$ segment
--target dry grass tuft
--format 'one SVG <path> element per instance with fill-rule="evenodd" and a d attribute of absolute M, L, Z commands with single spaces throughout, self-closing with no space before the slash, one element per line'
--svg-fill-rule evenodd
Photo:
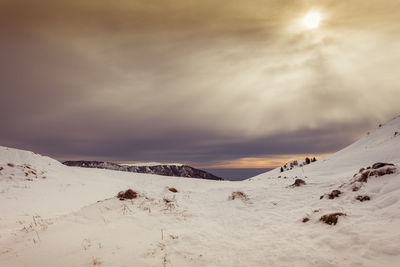
<path fill-rule="evenodd" d="M 172 202 L 174 201 L 164 197 L 163 200 L 165 204 L 167 204 Z"/>
<path fill-rule="evenodd" d="M 229 200 L 236 200 L 234 199 L 238 198 L 244 201 L 248 201 L 251 199 L 246 194 L 240 191 L 237 191 L 233 192 L 229 198 Z"/>
<path fill-rule="evenodd" d="M 339 190 L 333 190 L 329 195 L 328 193 L 328 198 L 331 199 L 333 199 L 339 197 L 342 192 Z"/>
<path fill-rule="evenodd" d="M 361 202 L 365 201 L 369 201 L 370 199 L 370 197 L 366 195 L 362 196 L 363 195 L 358 195 L 356 198 L 356 200 L 359 200 Z"/>
<path fill-rule="evenodd" d="M 176 208 L 177 205 L 175 201 L 175 197 L 171 198 L 173 199 L 169 199 L 165 197 L 164 196 L 163 201 L 166 207 L 166 209 L 171 211 Z"/>
<path fill-rule="evenodd" d="M 394 164 L 390 163 L 376 162 L 378 163 L 374 163 L 372 166 L 372 169 L 377 169 L 381 168 L 385 166 L 394 166 Z"/>
<path fill-rule="evenodd" d="M 95 258 L 93 258 L 92 261 L 92 265 L 95 266 L 100 266 L 102 263 L 99 259 Z"/>
<path fill-rule="evenodd" d="M 132 190 L 133 189 L 129 189 L 125 191 L 120 191 L 117 196 L 120 200 L 131 199 L 137 198 L 138 197 L 138 193 L 137 192 Z"/>
<path fill-rule="evenodd" d="M 356 186 L 355 185 L 352 189 L 353 192 L 357 192 L 360 188 L 361 187 Z"/>
<path fill-rule="evenodd" d="M 386 175 L 395 173 L 396 171 L 396 167 L 389 167 L 383 168 L 383 167 L 378 169 L 372 170 L 366 170 L 360 174 L 362 175 L 356 180 L 359 182 L 366 183 L 370 177 L 375 176 L 373 177 L 378 177 Z"/>
<path fill-rule="evenodd" d="M 333 213 L 324 215 L 320 218 L 320 222 L 321 221 L 329 225 L 336 225 L 338 221 L 338 217 L 341 216 L 346 216 L 346 214 L 341 212 L 336 212 L 338 213 Z"/>
<path fill-rule="evenodd" d="M 295 182 L 290 186 L 294 187 L 298 187 L 302 185 L 306 185 L 306 182 L 304 180 L 300 179 L 296 179 Z"/>

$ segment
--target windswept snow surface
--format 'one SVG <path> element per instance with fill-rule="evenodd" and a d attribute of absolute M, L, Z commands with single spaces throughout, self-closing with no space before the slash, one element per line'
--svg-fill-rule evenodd
<path fill-rule="evenodd" d="M 280 173 L 279 168 L 244 181 L 238 182 L 190 179 L 96 169 L 72 168 L 65 166 L 54 160 L 30 152 L 0 147 L 0 266 L 242 266 L 398 266 L 400 259 L 400 136 L 400 118 L 396 118 L 350 146 L 329 157 L 303 167 Z M 375 177 L 369 177 L 366 183 L 350 183 L 360 176 L 359 168 L 371 166 L 376 162 L 395 163 L 396 173 Z M 337 225 L 328 225 L 319 221 L 319 217 L 332 212 L 344 212 L 346 216 L 339 217 Z M 121 201 L 115 197 L 118 192 L 130 188 L 140 193 L 137 199 Z M 336 199 L 319 198 L 335 189 L 343 193 Z M 298 187 L 289 187 L 297 177 L 306 181 L 306 185 Z M 235 191 L 242 191 L 247 197 L 230 198 Z M 368 195 L 371 200 L 362 202 L 355 199 L 359 195 Z M 176 187 L 178 193 L 169 192 L 168 187 Z M 359 191 L 352 191 L 355 184 L 360 186 Z M 308 222 L 302 223 L 303 218 L 309 218 Z"/>

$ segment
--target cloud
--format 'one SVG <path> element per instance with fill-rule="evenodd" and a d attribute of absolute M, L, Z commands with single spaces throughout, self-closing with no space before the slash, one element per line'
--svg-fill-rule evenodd
<path fill-rule="evenodd" d="M 281 154 L 328 153 L 338 149 L 354 140 L 378 121 L 387 120 L 398 112 L 399 86 L 397 80 L 400 28 L 395 20 L 399 12 L 397 1 L 326 1 L 322 4 L 317 1 L 153 1 L 39 1 L 1 1 L 0 6 L 0 23 L 7 26 L 0 31 L 2 38 L 0 45 L 0 86 L 2 93 L 0 142 L 4 145 L 23 147 L 62 158 L 79 156 L 120 160 L 153 160 L 203 162 Z M 320 30 L 312 32 L 299 28 L 298 21 L 310 8 L 317 8 L 325 15 Z"/>

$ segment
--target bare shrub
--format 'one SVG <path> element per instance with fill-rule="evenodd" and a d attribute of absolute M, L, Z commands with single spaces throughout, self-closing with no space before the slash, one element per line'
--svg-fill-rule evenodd
<path fill-rule="evenodd" d="M 338 213 L 333 213 L 324 215 L 320 218 L 320 222 L 321 221 L 329 225 L 336 225 L 338 221 L 338 217 L 341 216 L 346 216 L 346 214 L 341 212 L 336 212 Z"/>

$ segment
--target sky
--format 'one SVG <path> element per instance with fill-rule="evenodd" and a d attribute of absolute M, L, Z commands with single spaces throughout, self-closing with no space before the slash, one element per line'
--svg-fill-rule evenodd
<path fill-rule="evenodd" d="M 400 22 L 400 2 L 396 0 L 334 0 L 316 1 L 294 0 L 195 0 L 35 0 L 0 0 L 0 145 L 30 150 L 60 159 L 94 159 L 126 162 L 137 161 L 181 162 L 200 167 L 276 167 L 291 159 L 310 155 L 320 157 L 337 151 L 353 142 L 374 128 L 400 113 Z M 318 29 L 305 29 L 301 19 L 310 11 L 320 12 L 322 19 Z"/>

